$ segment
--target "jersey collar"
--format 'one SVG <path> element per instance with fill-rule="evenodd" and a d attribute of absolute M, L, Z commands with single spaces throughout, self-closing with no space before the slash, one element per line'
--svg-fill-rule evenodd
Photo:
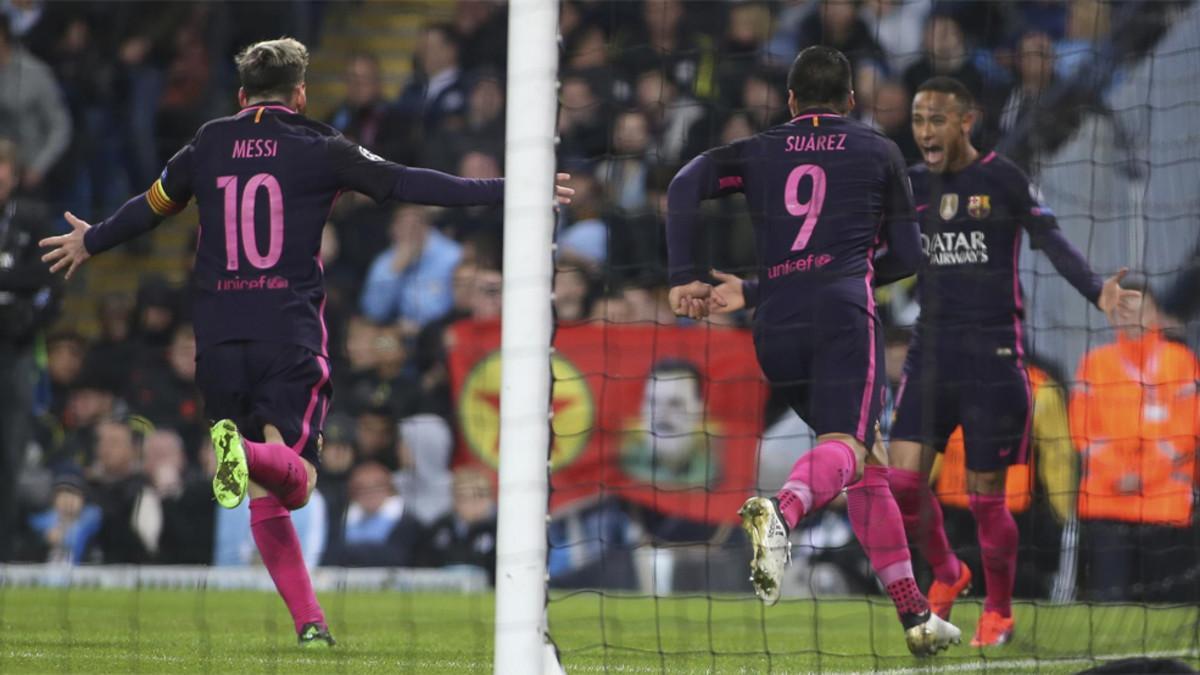
<path fill-rule="evenodd" d="M 279 101 L 265 101 L 256 103 L 243 107 L 237 116 L 241 116 L 251 111 L 256 111 L 261 110 L 265 111 L 284 112 L 292 114 L 297 112 Z"/>
<path fill-rule="evenodd" d="M 799 115 L 795 116 L 790 122 L 795 123 L 802 120 L 816 118 L 839 118 L 843 116 L 830 108 L 822 107 L 811 107 L 801 110 Z"/>

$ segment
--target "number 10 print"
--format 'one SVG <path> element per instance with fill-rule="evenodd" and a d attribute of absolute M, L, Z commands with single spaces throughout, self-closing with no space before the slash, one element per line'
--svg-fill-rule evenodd
<path fill-rule="evenodd" d="M 282 253 L 284 241 L 283 200 L 281 188 L 276 178 L 272 174 L 260 173 L 250 178 L 240 199 L 240 239 L 247 260 L 257 269 L 269 269 L 277 263 Z M 216 181 L 218 189 L 224 190 L 224 216 L 225 244 L 228 270 L 237 271 L 239 266 L 239 215 L 238 180 L 236 176 L 219 176 Z M 260 188 L 266 188 L 269 205 L 269 233 L 268 250 L 265 256 L 260 254 L 256 239 L 254 218 L 257 194 Z"/>

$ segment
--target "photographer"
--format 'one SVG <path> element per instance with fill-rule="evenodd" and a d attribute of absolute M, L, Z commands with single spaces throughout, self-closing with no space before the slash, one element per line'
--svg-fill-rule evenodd
<path fill-rule="evenodd" d="M 15 144 L 0 138 L 0 560 L 8 560 L 15 525 L 16 481 L 30 433 L 32 401 L 36 377 L 34 354 L 34 337 L 50 320 L 55 304 L 57 289 L 48 266 L 41 262 L 37 244 L 40 239 L 53 234 L 47 211 L 43 205 L 26 199 L 16 199 L 15 194 L 21 169 Z"/>

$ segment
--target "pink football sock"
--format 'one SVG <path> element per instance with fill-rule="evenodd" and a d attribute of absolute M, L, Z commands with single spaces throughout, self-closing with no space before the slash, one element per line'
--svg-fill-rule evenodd
<path fill-rule="evenodd" d="M 780 507 L 789 528 L 793 528 L 806 514 L 819 509 L 835 498 L 854 476 L 856 463 L 855 453 L 846 443 L 836 440 L 828 440 L 819 444 L 798 459 L 794 465 L 787 480 L 777 495 Z"/>
<path fill-rule="evenodd" d="M 307 470 L 298 454 L 289 447 L 281 443 L 256 442 L 243 439 L 242 443 L 244 448 L 251 480 L 279 497 L 281 503 L 289 509 L 298 509 L 307 502 Z"/>
<path fill-rule="evenodd" d="M 1007 508 L 1005 495 L 973 495 L 969 496 L 970 509 L 976 521 L 986 585 L 986 597 L 983 610 L 996 612 L 1006 618 L 1011 616 L 1011 602 L 1015 578 L 1018 549 L 1018 531 L 1015 521 Z"/>
<path fill-rule="evenodd" d="M 889 484 L 887 466 L 866 466 L 862 480 L 847 489 L 847 511 L 851 525 L 877 576 L 888 592 L 901 616 L 925 613 L 928 608 L 926 599 L 915 583 L 903 521 Z"/>
<path fill-rule="evenodd" d="M 904 526 L 910 540 L 917 545 L 923 556 L 929 563 L 937 580 L 946 584 L 953 584 L 959 580 L 960 564 L 949 543 L 945 532 L 943 512 L 940 504 L 921 473 L 892 467 L 889 471 L 889 483 L 903 517 Z"/>
<path fill-rule="evenodd" d="M 297 634 L 305 624 L 315 622 L 325 625 L 324 614 L 315 596 L 303 557 L 301 547 L 288 510 L 274 494 L 250 500 L 251 530 L 262 560 L 293 618 Z"/>

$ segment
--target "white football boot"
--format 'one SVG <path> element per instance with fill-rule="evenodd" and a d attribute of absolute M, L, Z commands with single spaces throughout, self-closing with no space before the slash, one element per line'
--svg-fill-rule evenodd
<path fill-rule="evenodd" d="M 738 511 L 742 519 L 742 527 L 750 538 L 753 549 L 750 579 L 757 595 L 768 607 L 776 604 L 780 597 L 783 572 L 790 561 L 791 553 L 787 527 L 774 500 L 761 497 L 750 497 Z"/>
<path fill-rule="evenodd" d="M 906 642 L 911 653 L 916 656 L 932 656 L 941 651 L 948 649 L 951 644 L 956 645 L 961 643 L 961 631 L 955 626 L 947 621 L 940 618 L 936 613 L 930 612 L 927 620 L 922 623 L 907 629 L 905 633 Z"/>

